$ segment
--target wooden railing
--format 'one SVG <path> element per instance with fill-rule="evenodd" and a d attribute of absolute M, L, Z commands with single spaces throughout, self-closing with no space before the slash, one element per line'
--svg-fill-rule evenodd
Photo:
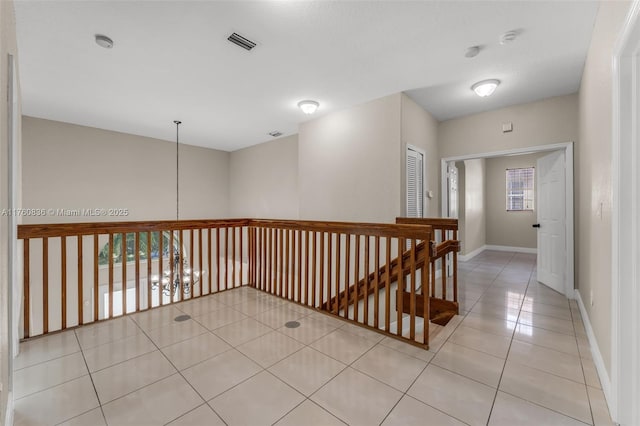
<path fill-rule="evenodd" d="M 429 262 L 419 263 L 414 249 L 417 245 L 432 238 L 431 228 L 427 226 L 409 225 L 330 222 L 253 220 L 252 225 L 252 238 L 256 241 L 254 258 L 256 262 L 253 280 L 257 288 L 275 295 L 384 332 L 395 337 L 406 339 L 416 344 L 428 345 L 429 326 L 417 327 L 417 318 L 429 318 L 429 304 L 423 304 L 421 312 L 417 312 L 416 292 L 420 282 L 427 283 Z M 411 254 L 395 260 L 405 273 L 399 274 L 386 267 L 405 249 L 408 240 L 411 244 Z M 407 288 L 410 296 L 406 302 L 407 318 L 403 316 L 405 300 L 398 290 Z M 362 281 L 362 287 L 351 285 Z"/>
<path fill-rule="evenodd" d="M 436 244 L 432 226 L 417 222 L 392 224 L 241 219 L 225 220 L 169 221 L 29 225 L 18 226 L 18 238 L 23 240 L 24 270 L 24 338 L 141 311 L 246 285 L 427 348 L 432 303 L 425 303 L 424 289 L 433 288 L 431 295 L 435 294 L 435 261 L 456 248 L 457 240 Z M 437 222 L 438 230 L 446 226 L 446 222 Z M 454 285 L 454 300 L 458 296 Z"/>
<path fill-rule="evenodd" d="M 223 220 L 86 223 L 23 225 L 18 226 L 18 238 L 23 240 L 24 273 L 23 334 L 24 338 L 144 310 L 237 287 L 246 282 L 249 249 L 246 245 L 249 221 L 244 219 Z M 118 239 L 120 248 L 119 259 L 113 257 L 117 255 Z M 124 260 L 121 249 L 126 246 Z"/>

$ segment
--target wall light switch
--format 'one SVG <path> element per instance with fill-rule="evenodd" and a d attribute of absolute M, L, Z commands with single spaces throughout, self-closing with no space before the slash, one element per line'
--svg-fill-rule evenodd
<path fill-rule="evenodd" d="M 512 132 L 513 130 L 513 126 L 512 122 L 508 122 L 506 123 L 502 123 L 502 129 L 503 133 Z"/>

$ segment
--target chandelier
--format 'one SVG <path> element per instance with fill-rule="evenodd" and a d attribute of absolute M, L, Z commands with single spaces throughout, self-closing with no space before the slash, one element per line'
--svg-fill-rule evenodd
<path fill-rule="evenodd" d="M 173 251 L 173 261 L 172 268 L 164 270 L 161 277 L 158 275 L 151 275 L 152 290 L 161 289 L 164 296 L 170 296 L 178 293 L 181 286 L 182 288 L 183 296 L 191 293 L 193 287 L 197 284 L 201 277 L 203 271 L 194 271 L 189 265 L 186 258 L 183 259 L 179 248 L 182 243 L 180 239 L 176 238 L 177 246 L 172 247 Z M 175 119 L 176 131 L 176 221 L 179 220 L 179 127 L 181 121 Z M 164 254 L 160 253 L 161 258 Z M 160 238 L 163 238 L 161 234 Z"/>
<path fill-rule="evenodd" d="M 163 295 L 168 296 L 178 293 L 180 286 L 182 286 L 184 296 L 190 294 L 193 286 L 199 282 L 201 275 L 201 271 L 195 271 L 189 267 L 186 259 L 181 259 L 179 248 L 174 247 L 173 264 L 173 268 L 164 270 L 161 277 L 157 275 L 151 275 L 152 291 L 161 287 Z M 182 275 L 179 271 L 182 264 Z M 172 269 L 173 271 L 173 281 L 172 278 Z"/>

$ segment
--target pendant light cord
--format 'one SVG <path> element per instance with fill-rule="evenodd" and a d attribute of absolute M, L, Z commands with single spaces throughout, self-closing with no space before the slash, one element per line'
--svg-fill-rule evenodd
<path fill-rule="evenodd" d="M 176 125 L 176 221 L 180 220 L 179 219 L 179 126 L 181 123 L 181 121 L 175 120 L 174 122 Z"/>

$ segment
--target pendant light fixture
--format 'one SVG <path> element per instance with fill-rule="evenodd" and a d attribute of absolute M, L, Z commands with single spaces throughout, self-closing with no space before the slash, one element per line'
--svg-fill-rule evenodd
<path fill-rule="evenodd" d="M 174 120 L 176 127 L 176 221 L 180 220 L 179 219 L 179 126 L 182 122 L 178 120 Z"/>

